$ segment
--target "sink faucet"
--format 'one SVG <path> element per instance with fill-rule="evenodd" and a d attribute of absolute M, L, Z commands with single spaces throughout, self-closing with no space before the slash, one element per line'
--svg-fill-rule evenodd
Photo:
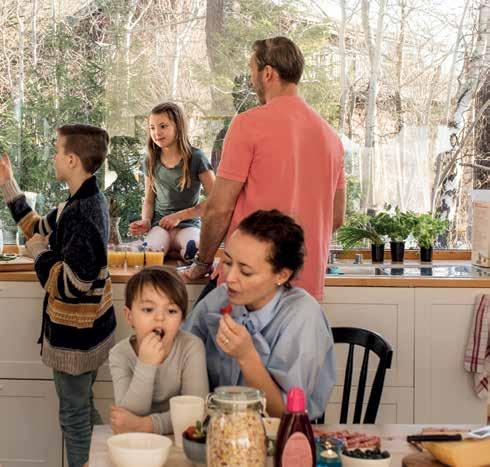
<path fill-rule="evenodd" d="M 359 253 L 355 254 L 354 264 L 363 264 L 363 255 Z"/>

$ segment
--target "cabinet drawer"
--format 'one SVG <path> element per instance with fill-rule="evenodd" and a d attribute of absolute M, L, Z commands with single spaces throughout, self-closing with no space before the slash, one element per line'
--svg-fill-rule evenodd
<path fill-rule="evenodd" d="M 62 437 L 58 423 L 58 402 L 53 382 L 43 381 L 13 381 L 0 379 L 0 464 L 4 467 L 31 467 L 35 465 L 41 467 L 61 467 L 62 461 Z"/>

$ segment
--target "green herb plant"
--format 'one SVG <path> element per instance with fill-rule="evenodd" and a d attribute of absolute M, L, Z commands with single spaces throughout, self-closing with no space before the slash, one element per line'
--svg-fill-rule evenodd
<path fill-rule="evenodd" d="M 434 218 L 430 213 L 425 213 L 417 216 L 413 229 L 413 235 L 420 248 L 429 248 L 433 246 L 437 236 L 444 233 L 449 229 L 449 221 L 438 218 Z"/>
<path fill-rule="evenodd" d="M 337 234 L 337 239 L 342 245 L 344 249 L 350 249 L 359 245 L 363 240 L 367 240 L 376 245 L 381 245 L 385 243 L 385 236 L 387 232 L 382 219 L 379 214 L 372 216 L 364 214 L 358 214 L 351 217 L 345 225 L 340 228 Z"/>
<path fill-rule="evenodd" d="M 416 223 L 416 216 L 412 211 L 402 212 L 397 206 L 394 211 L 390 212 L 391 206 L 387 206 L 388 211 L 378 214 L 378 220 L 384 227 L 386 233 L 392 242 L 404 242 L 410 234 L 411 234 Z"/>

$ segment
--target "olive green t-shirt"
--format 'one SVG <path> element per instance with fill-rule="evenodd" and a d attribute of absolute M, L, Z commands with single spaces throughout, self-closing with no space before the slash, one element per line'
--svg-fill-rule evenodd
<path fill-rule="evenodd" d="M 181 191 L 179 184 L 183 174 L 183 160 L 173 168 L 167 168 L 157 159 L 155 171 L 155 186 L 156 192 L 153 217 L 152 222 L 152 226 L 158 225 L 162 217 L 198 205 L 201 185 L 199 175 L 205 171 L 212 170 L 212 167 L 204 152 L 197 148 L 193 148 L 190 163 L 190 168 L 191 186 L 185 188 Z M 178 228 L 195 227 L 200 227 L 200 218 L 195 218 L 187 219 L 179 223 Z M 148 176 L 146 165 L 146 160 L 143 164 L 144 175 Z"/>

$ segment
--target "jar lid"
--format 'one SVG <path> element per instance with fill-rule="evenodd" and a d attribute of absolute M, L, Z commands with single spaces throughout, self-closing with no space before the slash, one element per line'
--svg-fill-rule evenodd
<path fill-rule="evenodd" d="M 249 404 L 260 403 L 264 401 L 264 394 L 261 390 L 249 387 L 239 386 L 220 386 L 215 389 L 212 399 L 216 402 L 226 404 Z"/>

